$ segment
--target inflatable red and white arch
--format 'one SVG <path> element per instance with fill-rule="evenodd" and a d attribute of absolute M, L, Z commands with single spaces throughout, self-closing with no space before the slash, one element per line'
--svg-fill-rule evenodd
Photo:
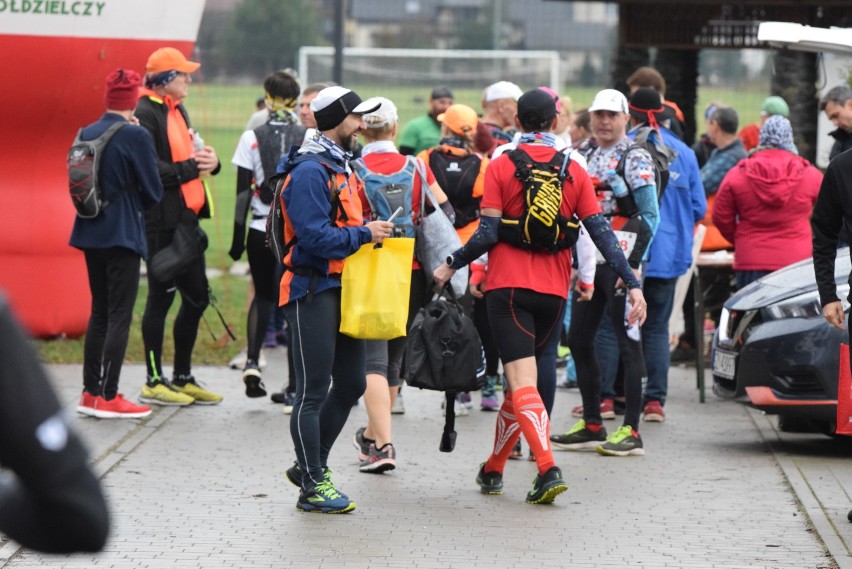
<path fill-rule="evenodd" d="M 0 99 L 0 281 L 0 290 L 5 292 L 16 315 L 34 337 L 77 336 L 85 332 L 91 303 L 83 255 L 67 244 L 75 215 L 67 190 L 66 153 L 78 128 L 97 119 L 103 112 L 104 79 L 109 72 L 121 66 L 143 73 L 148 56 L 159 47 L 172 46 L 189 55 L 193 50 L 204 7 L 204 0 L 0 0 L 0 83 L 4 92 Z"/>

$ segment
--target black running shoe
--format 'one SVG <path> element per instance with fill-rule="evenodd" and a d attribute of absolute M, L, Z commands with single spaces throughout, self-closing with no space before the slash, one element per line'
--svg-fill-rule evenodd
<path fill-rule="evenodd" d="M 523 454 L 522 447 L 521 438 L 519 437 L 512 450 L 508 458 L 514 460 L 518 460 L 523 459 Z"/>
<path fill-rule="evenodd" d="M 533 482 L 533 488 L 527 495 L 526 502 L 533 504 L 549 504 L 553 502 L 557 496 L 567 490 L 567 486 L 562 477 L 561 470 L 555 466 L 549 469 L 544 475 L 537 475 Z"/>
<path fill-rule="evenodd" d="M 479 484 L 481 493 L 492 495 L 498 495 L 503 494 L 503 478 L 502 473 L 492 472 L 485 472 L 485 463 L 481 463 L 476 479 L 477 484 Z"/>
<path fill-rule="evenodd" d="M 274 403 L 283 404 L 283 414 L 291 414 L 296 400 L 296 393 L 283 390 L 280 392 L 275 392 L 270 395 L 270 398 Z"/>
<path fill-rule="evenodd" d="M 301 488 L 302 484 L 303 473 L 298 461 L 294 461 L 293 465 L 284 472 L 289 482 L 295 486 Z"/>
<path fill-rule="evenodd" d="M 297 460 L 293 465 L 285 471 L 285 475 L 290 483 L 302 489 L 303 477 L 303 472 Z M 323 467 L 323 480 L 333 485 L 333 482 L 331 477 L 332 473 L 331 469 L 327 467 Z M 344 498 L 348 498 L 346 495 L 338 490 L 338 491 Z"/>
<path fill-rule="evenodd" d="M 596 432 L 588 429 L 585 420 L 580 419 L 570 430 L 565 433 L 556 435 L 551 435 L 550 439 L 554 447 L 565 450 L 579 451 L 580 450 L 594 450 L 602 443 L 606 442 L 607 434 L 605 429 L 601 426 Z"/>
<path fill-rule="evenodd" d="M 267 394 L 265 387 L 262 381 L 262 375 L 259 366 L 256 361 L 248 360 L 243 373 L 243 379 L 245 386 L 245 393 L 248 398 L 256 398 L 265 397 Z"/>

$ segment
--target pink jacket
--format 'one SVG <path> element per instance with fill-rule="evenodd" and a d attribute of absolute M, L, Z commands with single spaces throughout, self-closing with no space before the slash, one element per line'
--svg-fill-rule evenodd
<path fill-rule="evenodd" d="M 757 152 L 740 162 L 727 173 L 720 186 L 714 203 L 713 222 L 725 238 L 734 244 L 735 258 L 733 268 L 740 271 L 772 271 L 812 256 L 810 219 L 823 176 L 820 171 L 803 158 L 781 149 L 765 149 Z"/>

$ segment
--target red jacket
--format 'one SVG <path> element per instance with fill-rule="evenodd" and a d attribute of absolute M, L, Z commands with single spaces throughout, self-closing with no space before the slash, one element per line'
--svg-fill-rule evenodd
<path fill-rule="evenodd" d="M 809 222 L 822 180 L 822 173 L 803 158 L 781 149 L 767 149 L 759 151 L 738 163 L 724 178 L 716 196 L 713 212 L 713 221 L 724 237 L 733 243 L 735 252 L 733 270 L 746 271 L 773 271 L 811 256 L 812 238 Z"/>

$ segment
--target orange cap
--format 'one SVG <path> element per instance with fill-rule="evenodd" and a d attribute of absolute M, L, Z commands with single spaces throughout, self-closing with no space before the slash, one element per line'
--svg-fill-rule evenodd
<path fill-rule="evenodd" d="M 442 114 L 438 115 L 437 120 L 445 125 L 452 131 L 457 134 L 462 135 L 470 131 L 475 131 L 479 122 L 477 114 L 475 110 L 468 106 L 463 104 L 453 104 Z"/>
<path fill-rule="evenodd" d="M 200 63 L 188 61 L 184 55 L 179 50 L 169 47 L 157 49 L 149 58 L 146 65 L 146 73 L 159 73 L 167 71 L 174 70 L 185 73 L 193 73 L 200 67 Z"/>

